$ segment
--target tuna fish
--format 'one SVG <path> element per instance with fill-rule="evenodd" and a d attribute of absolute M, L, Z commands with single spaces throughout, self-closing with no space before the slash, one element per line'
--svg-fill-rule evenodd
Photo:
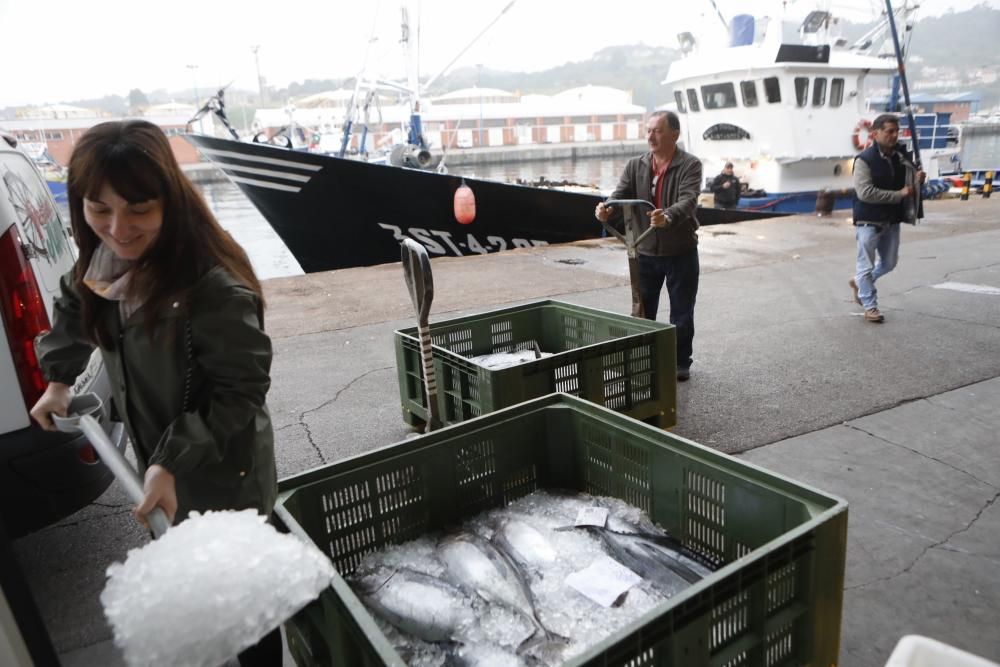
<path fill-rule="evenodd" d="M 673 594 L 711 574 L 712 570 L 704 563 L 702 558 L 668 534 L 661 531 L 651 532 L 621 521 L 609 522 L 619 530 L 594 526 L 581 526 L 600 538 L 611 556 L 667 593 Z"/>
<path fill-rule="evenodd" d="M 380 567 L 374 570 L 358 574 L 351 578 L 350 584 L 364 604 L 376 614 L 402 631 L 429 642 L 452 641 L 463 627 L 476 621 L 471 601 L 463 591 L 444 580 L 406 568 L 392 569 Z"/>
<path fill-rule="evenodd" d="M 513 560 L 520 567 L 525 570 L 536 569 L 555 561 L 557 554 L 555 549 L 549 541 L 536 529 L 524 521 L 514 518 L 499 520 L 491 540 L 494 545 Z"/>
<path fill-rule="evenodd" d="M 438 555 L 453 581 L 462 587 L 473 592 L 489 603 L 501 604 L 522 614 L 536 629 L 518 648 L 518 653 L 533 651 L 545 645 L 545 651 L 550 650 L 548 645 L 567 642 L 567 639 L 549 631 L 539 620 L 532 595 L 525 573 L 507 556 L 493 544 L 479 536 L 469 533 L 462 533 L 443 538 L 439 544 Z"/>

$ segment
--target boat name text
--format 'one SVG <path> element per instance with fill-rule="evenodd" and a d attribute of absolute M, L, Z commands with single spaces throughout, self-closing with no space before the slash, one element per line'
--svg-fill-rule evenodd
<path fill-rule="evenodd" d="M 472 254 L 484 254 L 506 250 L 510 248 L 522 248 L 539 247 L 548 245 L 546 241 L 518 238 L 506 239 L 502 237 L 490 235 L 486 237 L 485 243 L 480 242 L 473 234 L 469 233 L 464 240 L 449 232 L 437 230 L 412 227 L 408 227 L 405 231 L 398 226 L 384 223 L 378 223 L 380 227 L 391 232 L 398 243 L 407 238 L 406 233 L 425 246 L 428 252 L 437 255 L 451 255 L 460 256 Z"/>

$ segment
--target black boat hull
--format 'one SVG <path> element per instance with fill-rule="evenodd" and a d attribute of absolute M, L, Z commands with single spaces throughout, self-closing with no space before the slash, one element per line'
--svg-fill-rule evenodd
<path fill-rule="evenodd" d="M 240 188 L 270 224 L 306 273 L 400 261 L 399 242 L 408 236 L 422 243 L 433 257 L 483 254 L 516 248 L 570 242 L 602 236 L 602 228 L 592 215 L 600 195 L 493 182 L 402 167 L 383 165 L 199 135 L 185 137 Z M 476 217 L 469 225 L 458 224 L 454 211 L 454 193 L 465 182 L 475 194 Z M 750 217 L 767 217 L 771 214 L 706 209 L 698 214 L 700 222 L 729 222 Z"/>

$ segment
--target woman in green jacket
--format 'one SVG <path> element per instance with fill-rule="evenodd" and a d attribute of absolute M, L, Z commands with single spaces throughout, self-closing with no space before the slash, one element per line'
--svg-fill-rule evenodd
<path fill-rule="evenodd" d="M 84 371 L 93 348 L 99 346 L 111 381 L 114 404 L 128 431 L 144 480 L 145 498 L 134 511 L 139 520 L 158 505 L 175 524 L 192 511 L 254 509 L 269 516 L 277 493 L 272 427 L 265 400 L 270 382 L 271 344 L 263 325 L 262 288 L 243 249 L 222 229 L 193 185 L 183 174 L 161 129 L 145 121 L 105 122 L 90 129 L 77 143 L 69 164 L 68 189 L 71 223 L 80 254 L 73 270 L 64 277 L 50 332 L 38 338 L 36 349 L 49 387 L 30 412 L 43 428 L 54 429 L 50 414 L 66 415 L 74 379 Z M 281 635 L 277 630 L 240 656 L 241 665 L 281 664 Z"/>

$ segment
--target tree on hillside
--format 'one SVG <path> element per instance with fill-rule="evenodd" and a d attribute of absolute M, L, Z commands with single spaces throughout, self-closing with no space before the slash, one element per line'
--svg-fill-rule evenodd
<path fill-rule="evenodd" d="M 149 106 L 149 101 L 146 95 L 138 88 L 130 90 L 128 95 L 129 105 L 130 109 L 135 109 L 144 108 Z"/>

